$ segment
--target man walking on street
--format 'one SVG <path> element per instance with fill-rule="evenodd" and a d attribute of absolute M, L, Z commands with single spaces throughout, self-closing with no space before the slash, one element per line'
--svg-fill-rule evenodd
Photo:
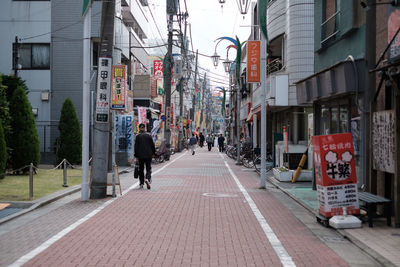
<path fill-rule="evenodd" d="M 192 132 L 192 136 L 189 140 L 189 143 L 190 149 L 192 153 L 193 156 L 195 153 L 195 147 L 197 143 L 197 140 L 193 133 Z"/>
<path fill-rule="evenodd" d="M 211 135 L 209 135 L 206 137 L 206 141 L 208 146 L 208 151 L 211 151 L 213 143 L 213 139 Z"/>
<path fill-rule="evenodd" d="M 224 148 L 224 143 L 225 139 L 221 133 L 218 139 L 219 152 L 223 152 Z"/>
<path fill-rule="evenodd" d="M 151 165 L 152 157 L 155 153 L 155 146 L 152 138 L 149 134 L 145 132 L 145 126 L 142 122 L 139 126 L 139 133 L 136 137 L 134 152 L 134 156 L 136 157 L 136 161 L 139 165 L 139 172 L 140 188 L 143 188 L 145 182 L 148 190 L 152 187 L 150 185 L 151 181 Z M 146 179 L 144 179 L 144 166 L 146 166 Z"/>
<path fill-rule="evenodd" d="M 199 136 L 200 142 L 199 140 L 200 143 L 199 144 L 201 148 L 203 147 L 205 139 L 204 134 L 203 136 L 202 131 Z"/>

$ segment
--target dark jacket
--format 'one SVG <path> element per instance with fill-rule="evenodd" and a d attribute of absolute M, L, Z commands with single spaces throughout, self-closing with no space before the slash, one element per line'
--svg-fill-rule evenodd
<path fill-rule="evenodd" d="M 155 146 L 152 137 L 147 133 L 141 133 L 136 136 L 134 154 L 135 157 L 141 159 L 150 159 L 153 157 L 151 156 L 155 154 Z"/>
<path fill-rule="evenodd" d="M 197 139 L 193 136 L 192 136 L 189 141 L 189 145 L 195 145 L 197 143 Z"/>
<path fill-rule="evenodd" d="M 200 142 L 204 143 L 205 138 L 203 134 L 200 134 Z"/>
<path fill-rule="evenodd" d="M 218 145 L 220 146 L 224 144 L 225 138 L 223 136 L 219 136 L 221 137 L 218 137 Z"/>

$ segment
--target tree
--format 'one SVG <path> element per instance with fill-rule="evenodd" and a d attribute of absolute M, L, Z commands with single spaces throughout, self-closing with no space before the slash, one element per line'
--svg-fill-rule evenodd
<path fill-rule="evenodd" d="M 10 112 L 12 115 L 11 127 L 13 132 L 12 136 L 9 141 L 10 143 L 11 153 L 10 162 L 11 166 L 14 170 L 23 167 L 32 163 L 37 167 L 40 162 L 40 144 L 33 114 L 32 109 L 27 97 L 24 89 L 19 85 L 14 92 L 10 101 Z"/>
<path fill-rule="evenodd" d="M 15 90 L 19 87 L 23 88 L 26 94 L 30 93 L 29 92 L 29 90 L 25 83 L 26 82 L 19 77 L 11 76 L 7 75 L 3 75 L 2 78 L 4 87 L 5 85 L 7 89 L 6 88 L 7 99 L 9 102 L 12 97 Z"/>
<path fill-rule="evenodd" d="M 82 145 L 81 132 L 79 120 L 72 101 L 69 97 L 64 102 L 62 107 L 61 114 L 58 127 L 60 133 L 59 140 L 59 147 L 57 151 L 57 164 L 65 158 L 72 164 L 80 164 L 82 156 Z"/>
<path fill-rule="evenodd" d="M 6 86 L 2 84 L 2 80 L 3 76 L 0 75 L 0 120 L 2 123 L 3 131 L 5 138 L 6 145 L 10 142 L 6 141 L 11 137 L 11 117 L 9 111 L 9 103 L 7 99 L 6 94 L 7 86 Z M 7 149 L 8 153 L 10 150 L 8 147 Z"/>
<path fill-rule="evenodd" d="M 5 138 L 3 129 L 2 125 L 2 121 L 0 119 L 0 179 L 4 178 L 6 169 L 7 154 Z"/>

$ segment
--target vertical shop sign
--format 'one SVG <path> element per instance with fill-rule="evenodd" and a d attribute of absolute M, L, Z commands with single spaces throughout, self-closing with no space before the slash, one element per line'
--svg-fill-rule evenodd
<path fill-rule="evenodd" d="M 150 93 L 151 97 L 156 97 L 157 95 L 157 81 L 155 77 L 151 77 L 150 80 L 150 84 L 151 88 Z"/>
<path fill-rule="evenodd" d="M 112 66 L 112 103 L 111 108 L 114 109 L 125 109 L 126 95 L 126 69 L 125 65 L 114 65 L 116 66 Z"/>
<path fill-rule="evenodd" d="M 154 59 L 153 64 L 154 77 L 158 78 L 162 78 L 163 76 L 163 64 L 162 60 L 155 60 Z"/>
<path fill-rule="evenodd" d="M 138 116 L 139 124 L 144 123 L 142 124 L 146 124 L 147 122 L 147 114 L 146 114 L 147 112 L 146 107 L 138 107 Z"/>
<path fill-rule="evenodd" d="M 96 117 L 95 115 L 96 122 L 103 123 L 108 123 L 109 119 L 109 101 L 111 74 L 111 58 L 107 57 L 99 57 L 98 78 L 97 88 L 96 105 Z"/>
<path fill-rule="evenodd" d="M 357 185 L 357 180 L 354 155 L 352 134 L 349 133 L 318 136 L 312 136 L 313 148 L 314 168 L 315 172 L 319 205 L 319 213 L 326 217 L 331 217 L 337 215 L 342 215 L 343 211 L 343 207 L 347 207 L 347 214 L 359 214 L 359 207 Z"/>
<path fill-rule="evenodd" d="M 248 83 L 259 83 L 260 81 L 260 41 L 248 41 L 248 45 L 247 47 L 248 51 L 247 70 L 247 79 Z"/>

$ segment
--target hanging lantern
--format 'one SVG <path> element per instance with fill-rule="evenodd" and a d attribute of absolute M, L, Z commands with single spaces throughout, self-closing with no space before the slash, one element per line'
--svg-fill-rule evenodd
<path fill-rule="evenodd" d="M 216 50 L 214 54 L 214 55 L 211 56 L 212 61 L 214 66 L 217 67 L 218 65 L 220 56 L 216 53 Z"/>
<path fill-rule="evenodd" d="M 246 15 L 248 10 L 250 1 L 248 0 L 236 0 L 241 14 L 244 15 Z"/>
<path fill-rule="evenodd" d="M 221 5 L 225 3 L 227 1 L 223 0 L 219 0 L 219 2 Z"/>
<path fill-rule="evenodd" d="M 225 72 L 230 73 L 231 69 L 232 61 L 231 61 L 227 58 L 224 62 L 223 60 L 223 64 Z"/>

